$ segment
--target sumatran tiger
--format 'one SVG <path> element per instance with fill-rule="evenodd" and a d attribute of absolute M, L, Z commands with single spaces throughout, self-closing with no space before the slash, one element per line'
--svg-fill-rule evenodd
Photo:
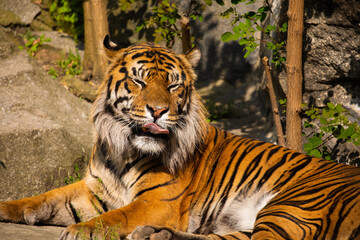
<path fill-rule="evenodd" d="M 104 40 L 104 51 L 109 59 L 109 66 L 93 107 L 92 118 L 96 133 L 95 143 L 85 178 L 78 182 L 32 197 L 0 203 L 0 220 L 17 223 L 63 225 L 68 227 L 61 233 L 60 239 L 114 239 L 114 235 L 121 239 L 145 240 L 174 239 L 178 240 L 243 239 L 360 239 L 360 171 L 358 167 L 341 165 L 333 162 L 308 156 L 280 146 L 240 137 L 210 125 L 206 120 L 206 112 L 194 87 L 196 76 L 193 70 L 200 58 L 200 50 L 196 47 L 184 55 L 177 55 L 173 51 L 154 44 L 139 44 L 121 49 L 106 36 Z"/>

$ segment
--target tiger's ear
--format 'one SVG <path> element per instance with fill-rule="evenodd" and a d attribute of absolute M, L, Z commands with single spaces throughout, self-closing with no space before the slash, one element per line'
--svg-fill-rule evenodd
<path fill-rule="evenodd" d="M 197 46 L 195 46 L 195 47 L 188 51 L 185 55 L 185 56 L 193 68 L 195 68 L 197 65 L 201 57 L 201 52 L 199 47 Z"/>
<path fill-rule="evenodd" d="M 121 48 L 115 43 L 110 40 L 110 36 L 108 35 L 106 35 L 103 41 L 104 53 L 105 51 L 106 56 L 111 60 L 117 53 Z"/>

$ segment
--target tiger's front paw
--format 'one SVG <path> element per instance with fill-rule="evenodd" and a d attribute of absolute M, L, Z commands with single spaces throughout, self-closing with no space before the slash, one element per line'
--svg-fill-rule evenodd
<path fill-rule="evenodd" d="M 33 225 L 44 220 L 45 219 L 49 218 L 49 215 L 51 212 L 46 204 L 38 204 L 21 200 L 16 201 L 0 202 L 0 221 L 18 223 L 25 223 L 29 225 Z"/>
<path fill-rule="evenodd" d="M 97 221 L 93 219 L 89 221 L 71 225 L 66 228 L 67 229 L 63 230 L 60 236 L 60 240 L 64 240 L 85 239 L 105 239 L 103 240 L 112 239 L 120 239 L 121 236 L 119 232 L 120 228 L 120 226 L 113 227 L 109 226 L 106 226 L 103 221 Z"/>
<path fill-rule="evenodd" d="M 170 229 L 162 228 L 158 228 L 150 226 L 140 226 L 142 227 L 137 227 L 127 238 L 127 239 L 132 240 L 169 240 L 173 238 L 173 234 L 171 230 Z"/>

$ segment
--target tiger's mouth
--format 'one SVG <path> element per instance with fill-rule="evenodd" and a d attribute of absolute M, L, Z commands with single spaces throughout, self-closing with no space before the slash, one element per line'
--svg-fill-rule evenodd
<path fill-rule="evenodd" d="M 155 138 L 167 139 L 169 134 L 169 130 L 161 127 L 155 123 L 148 123 L 142 126 L 137 126 L 133 128 L 133 133 L 138 136 L 145 136 Z"/>

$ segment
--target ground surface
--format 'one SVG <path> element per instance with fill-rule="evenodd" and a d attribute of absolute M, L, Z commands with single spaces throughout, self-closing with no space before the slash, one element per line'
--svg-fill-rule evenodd
<path fill-rule="evenodd" d="M 3 240 L 56 240 L 58 239 L 61 232 L 64 228 L 60 227 L 50 226 L 31 226 L 19 224 L 5 223 L 0 222 L 0 239 Z"/>

